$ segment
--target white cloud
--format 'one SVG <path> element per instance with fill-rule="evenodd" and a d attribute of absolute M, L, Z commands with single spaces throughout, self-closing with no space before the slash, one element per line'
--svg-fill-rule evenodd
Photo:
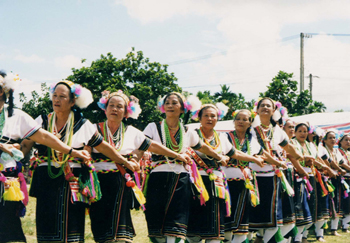
<path fill-rule="evenodd" d="M 59 57 L 55 58 L 54 61 L 55 66 L 61 68 L 65 69 L 67 68 L 71 69 L 72 68 L 80 68 L 84 66 L 84 63 L 81 62 L 81 58 L 75 57 L 77 56 L 69 55 L 65 55 L 67 56 Z"/>
<path fill-rule="evenodd" d="M 37 55 L 33 54 L 30 56 L 25 56 L 21 54 L 17 54 L 14 58 L 14 60 L 15 60 L 25 63 L 41 63 L 45 61 L 45 59 L 40 57 Z"/>
<path fill-rule="evenodd" d="M 281 38 L 280 34 L 283 27 L 295 24 L 310 24 L 319 21 L 350 19 L 348 12 L 350 8 L 350 2 L 343 0 L 330 2 L 325 0 L 317 1 L 282 1 L 278 0 L 262 1 L 227 0 L 215 1 L 183 0 L 175 1 L 171 0 L 153 1 L 136 0 L 132 1 L 120 0 L 116 2 L 125 6 L 130 16 L 145 24 L 156 22 L 162 22 L 177 16 L 201 16 L 207 18 L 213 18 L 218 21 L 217 29 L 226 39 L 227 53 L 214 55 L 210 58 L 176 66 L 169 67 L 179 78 L 179 85 L 184 87 L 189 86 L 230 83 L 232 91 L 241 93 L 249 99 L 258 97 L 259 93 L 265 91 L 266 87 L 279 70 L 294 73 L 294 79 L 299 81 L 300 59 L 299 39 L 289 42 L 275 41 Z M 350 81 L 350 44 L 341 42 L 336 38 L 328 36 L 315 36 L 310 39 L 305 39 L 305 76 L 311 73 L 320 77 L 320 79 L 314 79 L 314 99 L 324 102 L 330 111 L 341 108 L 348 109 L 346 105 L 350 103 L 350 96 L 345 95 L 347 89 L 345 85 Z M 210 32 L 203 31 L 203 43 L 197 43 L 208 47 L 208 42 L 214 46 L 215 40 Z M 199 57 L 207 53 L 174 53 L 174 56 Z M 214 88 L 205 86 L 199 90 L 217 91 L 220 87 Z M 308 88 L 308 79 L 305 77 L 305 88 Z M 195 92 L 195 88 L 188 91 Z"/>

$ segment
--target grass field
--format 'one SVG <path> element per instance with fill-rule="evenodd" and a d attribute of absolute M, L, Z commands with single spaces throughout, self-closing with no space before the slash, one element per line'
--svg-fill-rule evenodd
<path fill-rule="evenodd" d="M 22 220 L 22 226 L 27 239 L 28 243 L 32 243 L 36 242 L 35 214 L 35 198 L 30 197 L 29 204 L 28 203 L 26 216 Z M 133 239 L 135 243 L 148 243 L 150 242 L 147 236 L 147 228 L 145 219 L 144 214 L 141 210 L 137 211 L 133 210 L 132 213 L 132 217 L 137 236 Z M 326 231 L 325 238 L 327 242 L 336 243 L 343 243 L 350 242 L 350 233 L 345 234 L 339 230 L 338 232 L 343 236 L 337 237 L 331 236 L 329 231 Z M 85 235 L 85 242 L 89 243 L 94 242 L 90 228 L 90 220 L 88 216 L 86 216 Z M 309 236 L 309 242 L 317 242 L 312 231 Z"/>

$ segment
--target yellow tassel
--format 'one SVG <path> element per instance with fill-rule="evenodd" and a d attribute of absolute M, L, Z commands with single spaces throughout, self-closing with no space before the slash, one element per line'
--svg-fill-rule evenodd
<path fill-rule="evenodd" d="M 10 180 L 5 183 L 7 183 L 9 184 L 9 188 L 4 191 L 3 197 L 5 201 L 20 201 L 24 199 L 24 196 L 21 190 L 20 189 L 20 185 L 17 179 L 15 180 Z"/>
<path fill-rule="evenodd" d="M 209 199 L 209 195 L 203 182 L 201 175 L 200 176 L 199 172 L 196 173 L 199 175 L 197 180 L 198 188 L 196 184 L 197 189 L 202 195 L 206 203 Z M 201 192 L 199 188 L 202 188 L 202 190 Z"/>
<path fill-rule="evenodd" d="M 135 186 L 132 188 L 136 198 L 141 205 L 144 205 L 146 202 L 146 200 L 141 190 L 136 186 Z"/>
<path fill-rule="evenodd" d="M 335 190 L 328 184 L 327 184 L 327 188 L 330 193 L 331 193 Z"/>
<path fill-rule="evenodd" d="M 328 224 L 326 223 L 325 222 L 324 227 L 325 230 L 328 229 Z"/>
<path fill-rule="evenodd" d="M 209 178 L 212 182 L 213 181 L 217 179 L 217 177 L 214 173 L 210 173 Z"/>
<path fill-rule="evenodd" d="M 251 193 L 251 201 L 255 208 L 256 205 L 257 207 L 257 198 L 255 194 L 256 193 Z"/>

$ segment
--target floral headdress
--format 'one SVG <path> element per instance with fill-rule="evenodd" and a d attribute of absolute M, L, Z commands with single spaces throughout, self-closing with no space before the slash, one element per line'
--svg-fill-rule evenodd
<path fill-rule="evenodd" d="M 56 83 L 53 83 L 50 88 L 51 98 L 52 100 L 52 95 L 54 92 L 58 84 L 64 84 L 70 88 L 70 91 L 73 95 L 74 93 L 75 100 L 76 98 L 75 103 L 79 108 L 83 109 L 89 106 L 93 101 L 93 97 L 91 91 L 86 88 L 81 86 L 81 85 L 73 83 L 73 82 L 68 80 L 64 80 Z"/>
<path fill-rule="evenodd" d="M 245 110 L 249 111 L 251 114 L 250 116 L 252 120 L 255 119 L 256 115 L 257 117 L 257 113 L 253 110 L 250 110 L 250 111 L 246 109 L 243 109 L 239 110 L 234 110 L 236 111 L 232 112 L 232 116 L 233 120 L 235 120 L 237 115 L 242 111 Z"/>
<path fill-rule="evenodd" d="M 109 93 L 111 92 L 106 90 L 102 92 L 102 96 L 99 101 L 97 103 L 100 108 L 105 111 L 106 109 L 106 103 L 107 105 L 109 99 L 114 96 L 118 96 L 122 98 L 125 102 L 127 105 L 127 109 L 126 118 L 130 118 L 137 119 L 141 112 L 142 111 L 139 104 L 139 100 L 134 96 L 130 96 L 130 100 L 128 96 L 124 94 L 122 90 L 119 90 L 116 92 Z"/>
<path fill-rule="evenodd" d="M 171 94 L 175 94 L 179 96 L 182 100 L 184 105 L 184 113 L 186 113 L 189 111 L 193 112 L 194 111 L 199 110 L 201 106 L 201 101 L 196 96 L 192 95 L 188 96 L 187 99 L 181 94 L 177 92 L 171 92 Z M 165 113 L 164 106 L 164 100 L 167 95 L 158 98 L 157 104 L 157 108 L 163 113 Z"/>
<path fill-rule="evenodd" d="M 288 112 L 287 108 L 282 106 L 281 102 L 277 101 L 275 101 L 272 99 L 268 97 L 262 98 L 260 97 L 254 104 L 254 111 L 257 111 L 257 107 L 259 102 L 263 99 L 267 99 L 271 101 L 272 101 L 273 105 L 275 110 L 273 114 L 272 119 L 277 122 L 279 120 L 282 118 L 283 121 L 286 121 L 288 118 Z"/>
<path fill-rule="evenodd" d="M 341 136 L 340 136 L 338 141 L 337 144 L 339 145 L 341 141 L 342 141 L 345 136 L 350 136 L 350 133 L 345 133 L 343 132 Z"/>
<path fill-rule="evenodd" d="M 200 111 L 201 110 L 205 108 L 205 107 L 209 107 L 214 108 L 217 112 L 218 116 L 218 120 L 221 120 L 227 113 L 229 108 L 224 104 L 221 102 L 219 102 L 214 105 L 212 104 L 205 104 L 201 106 L 198 110 L 194 110 L 192 113 L 192 117 L 190 117 L 194 120 L 198 120 L 198 115 Z"/>
<path fill-rule="evenodd" d="M 336 139 L 336 143 L 338 143 L 340 138 L 344 135 L 344 132 L 338 130 L 333 128 L 326 130 L 324 134 L 323 139 L 324 141 L 326 138 L 328 133 L 333 132 L 335 135 Z"/>
<path fill-rule="evenodd" d="M 22 80 L 19 78 L 18 74 L 13 74 L 12 72 L 6 75 L 5 73 L 0 73 L 0 85 L 3 90 L 4 90 L 5 94 L 8 94 L 10 90 L 14 90 L 18 85 L 19 82 L 17 82 Z"/>

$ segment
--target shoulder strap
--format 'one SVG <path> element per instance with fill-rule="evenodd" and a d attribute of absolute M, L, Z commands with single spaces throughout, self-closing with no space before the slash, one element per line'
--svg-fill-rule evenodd
<path fill-rule="evenodd" d="M 162 143 L 162 145 L 164 141 L 163 141 L 161 129 L 161 122 L 157 122 L 156 124 L 155 122 L 157 130 L 161 141 Z"/>
<path fill-rule="evenodd" d="M 189 147 L 187 150 L 187 151 L 193 158 L 197 164 L 201 167 L 203 167 L 207 169 L 209 168 L 203 160 L 198 155 L 193 149 Z"/>

